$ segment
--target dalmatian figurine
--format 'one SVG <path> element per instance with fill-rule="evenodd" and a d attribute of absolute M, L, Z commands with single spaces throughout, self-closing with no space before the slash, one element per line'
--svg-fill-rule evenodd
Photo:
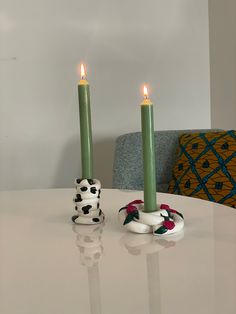
<path fill-rule="evenodd" d="M 75 204 L 75 209 L 78 213 L 72 217 L 72 221 L 77 224 L 81 224 L 90 225 L 98 224 L 103 222 L 105 217 L 100 207 L 100 203 L 101 185 L 100 181 L 96 179 L 75 179 L 76 191 L 76 196 L 73 200 Z"/>

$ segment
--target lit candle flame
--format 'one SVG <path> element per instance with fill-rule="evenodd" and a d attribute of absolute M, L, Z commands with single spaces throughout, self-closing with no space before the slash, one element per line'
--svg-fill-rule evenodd
<path fill-rule="evenodd" d="M 145 98 L 148 98 L 148 90 L 146 85 L 144 85 L 143 89 L 143 93 Z"/>
<path fill-rule="evenodd" d="M 85 77 L 85 68 L 83 62 L 81 65 L 81 79 L 84 79 Z"/>

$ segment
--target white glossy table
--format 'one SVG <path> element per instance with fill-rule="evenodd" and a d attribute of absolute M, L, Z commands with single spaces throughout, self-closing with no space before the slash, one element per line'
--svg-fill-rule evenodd
<path fill-rule="evenodd" d="M 165 194 L 158 194 L 158 203 L 167 203 L 184 214 L 186 223 L 185 233 L 175 238 L 160 239 L 151 235 L 138 235 L 125 232 L 118 223 L 117 216 L 118 209 L 127 203 L 142 196 L 142 192 L 133 192 L 113 190 L 102 190 L 101 206 L 106 216 L 105 226 L 97 225 L 93 233 L 94 227 L 76 226 L 69 220 L 74 213 L 72 200 L 75 191 L 71 189 L 7 192 L 0 192 L 0 314 L 7 314 L 133 314 L 163 314 L 236 313 L 236 210 L 228 207 L 196 199 Z"/>

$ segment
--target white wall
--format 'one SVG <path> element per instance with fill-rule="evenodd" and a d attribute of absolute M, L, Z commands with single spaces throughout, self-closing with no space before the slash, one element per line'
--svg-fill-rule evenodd
<path fill-rule="evenodd" d="M 80 174 L 79 134 L 76 66 L 82 59 L 88 66 L 88 78 L 91 84 L 93 129 L 95 146 L 95 176 L 101 179 L 105 187 L 110 186 L 111 180 L 113 147 L 115 138 L 119 135 L 140 129 L 140 114 L 139 103 L 141 102 L 140 87 L 143 82 L 148 82 L 152 89 L 152 98 L 155 105 L 155 113 L 156 129 L 210 128 L 209 50 L 208 35 L 208 0 L 132 0 L 128 1 L 106 0 L 50 0 L 33 1 L 29 0 L 2 0 L 0 10 L 1 47 L 0 52 L 0 150 L 0 189 L 63 187 L 72 187 L 74 178 Z"/>
<path fill-rule="evenodd" d="M 212 123 L 212 127 L 226 129 L 236 129 L 236 0 L 209 0 L 209 19 L 210 41 L 211 93 Z"/>

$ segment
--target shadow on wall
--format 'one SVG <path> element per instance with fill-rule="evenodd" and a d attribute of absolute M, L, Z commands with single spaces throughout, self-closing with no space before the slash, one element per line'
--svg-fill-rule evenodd
<path fill-rule="evenodd" d="M 53 188 L 73 188 L 75 178 L 80 177 L 81 173 L 80 168 L 81 163 L 80 152 L 80 143 L 76 137 L 68 141 L 63 150 L 57 166 L 56 173 L 53 182 Z M 115 138 L 106 138 L 101 140 L 94 140 L 93 148 L 94 160 L 94 177 L 100 180 L 103 188 L 112 188 L 112 177 L 113 157 Z"/>

